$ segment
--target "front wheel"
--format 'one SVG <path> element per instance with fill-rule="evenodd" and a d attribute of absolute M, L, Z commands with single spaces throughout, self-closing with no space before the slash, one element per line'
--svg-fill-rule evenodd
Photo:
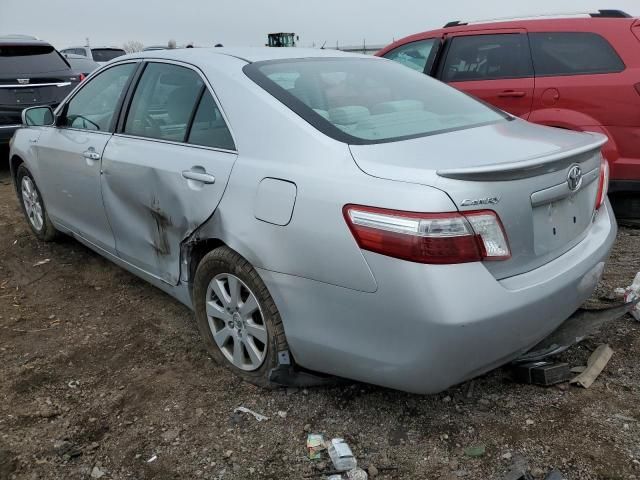
<path fill-rule="evenodd" d="M 30 172 L 24 164 L 18 167 L 16 178 L 16 182 L 18 190 L 18 197 L 24 214 L 33 233 L 42 241 L 53 241 L 57 236 L 57 231 L 50 220 L 42 197 L 33 177 Z"/>
<path fill-rule="evenodd" d="M 288 349 L 283 327 L 277 308 L 266 287 L 251 264 L 236 252 L 226 247 L 220 247 L 206 255 L 199 264 L 195 275 L 193 296 L 197 323 L 209 352 L 216 361 L 246 380 L 261 387 L 271 387 L 269 377 L 271 370 L 278 366 L 278 352 Z"/>

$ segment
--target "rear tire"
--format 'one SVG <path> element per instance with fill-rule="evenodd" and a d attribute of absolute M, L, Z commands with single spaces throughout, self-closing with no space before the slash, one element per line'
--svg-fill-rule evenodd
<path fill-rule="evenodd" d="M 196 320 L 208 351 L 217 363 L 224 366 L 245 380 L 263 388 L 274 388 L 269 379 L 270 371 L 278 366 L 278 352 L 288 349 L 283 326 L 277 307 L 263 282 L 251 264 L 236 252 L 225 246 L 216 249 L 206 255 L 201 261 L 195 274 L 193 295 Z"/>
<path fill-rule="evenodd" d="M 17 193 L 19 201 L 26 219 L 32 231 L 39 240 L 46 242 L 53 241 L 58 236 L 58 232 L 53 225 L 49 217 L 41 194 L 32 175 L 25 165 L 21 164 L 18 168 L 16 176 Z"/>

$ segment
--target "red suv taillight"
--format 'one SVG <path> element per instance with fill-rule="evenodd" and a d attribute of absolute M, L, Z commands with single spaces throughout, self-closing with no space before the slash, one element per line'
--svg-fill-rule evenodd
<path fill-rule="evenodd" d="M 599 178 L 598 189 L 596 199 L 595 209 L 598 210 L 604 203 L 608 192 L 610 171 L 608 161 L 602 156 L 601 161 Z"/>
<path fill-rule="evenodd" d="M 346 205 L 343 209 L 344 217 L 360 248 L 393 257 L 415 262 L 429 264 L 450 264 L 489 260 L 502 260 L 510 258 L 510 250 L 503 227 L 496 213 L 490 210 L 482 210 L 459 213 L 422 213 L 408 212 L 356 205 Z"/>

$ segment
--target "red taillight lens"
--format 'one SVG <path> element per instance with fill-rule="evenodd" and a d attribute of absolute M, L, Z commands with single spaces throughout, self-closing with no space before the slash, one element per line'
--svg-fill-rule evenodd
<path fill-rule="evenodd" d="M 417 213 L 354 205 L 346 205 L 343 210 L 344 217 L 359 246 L 363 249 L 389 256 L 419 263 L 438 264 L 464 263 L 485 260 L 500 260 L 510 258 L 510 250 L 501 224 L 495 212 L 488 210 L 466 212 L 436 213 Z"/>
<path fill-rule="evenodd" d="M 595 208 L 597 211 L 604 203 L 608 192 L 610 171 L 608 161 L 602 156 L 601 161 L 599 180 L 598 189 L 596 197 L 596 201 Z"/>
<path fill-rule="evenodd" d="M 82 72 L 79 76 L 79 82 L 81 82 L 85 80 L 86 76 L 86 74 L 85 76 Z"/>

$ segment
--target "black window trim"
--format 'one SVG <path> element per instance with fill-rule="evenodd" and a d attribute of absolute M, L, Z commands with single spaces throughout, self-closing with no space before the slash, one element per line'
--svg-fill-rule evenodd
<path fill-rule="evenodd" d="M 531 52 L 531 56 L 534 72 L 536 78 L 561 77 L 612 74 L 624 72 L 628 67 L 618 52 L 608 39 L 599 33 L 591 31 L 565 31 L 556 30 L 552 31 L 532 31 L 528 32 L 529 40 L 529 44 Z M 623 68 L 619 70 L 612 70 L 593 72 L 580 72 L 562 73 L 538 74 L 535 70 L 535 63 L 531 38 L 532 35 L 557 34 L 590 34 L 601 38 L 609 46 L 620 62 Z"/>
<path fill-rule="evenodd" d="M 91 77 L 88 81 L 81 83 L 79 87 L 74 90 L 54 111 L 55 122 L 53 127 L 60 129 L 70 130 L 108 135 L 112 135 L 115 131 L 117 123 L 122 107 L 124 100 L 133 80 L 140 69 L 140 60 L 128 60 L 112 64 L 95 72 L 92 72 Z M 103 131 L 75 128 L 58 124 L 66 115 L 69 103 L 74 99 L 76 95 L 90 84 L 92 79 L 112 68 L 126 64 L 132 64 L 136 65 L 125 86 L 116 104 L 113 117 L 108 129 Z"/>
<path fill-rule="evenodd" d="M 218 98 L 207 77 L 196 65 L 186 62 L 157 58 L 143 58 L 138 59 L 142 64 L 135 78 L 135 84 L 132 82 L 123 103 L 114 135 L 121 137 L 184 146 L 234 154 L 238 153 L 237 143 L 229 122 Z M 176 141 L 151 137 L 147 137 L 129 134 L 124 132 L 125 123 L 130 110 L 134 94 L 139 85 L 140 79 L 146 68 L 150 63 L 161 63 L 170 64 L 187 68 L 195 72 L 203 80 L 203 87 L 199 93 L 187 127 L 187 133 L 183 141 Z M 193 144 L 186 141 L 201 100 L 206 89 L 212 97 L 217 108 L 233 141 L 234 150 L 224 149 L 224 148 Z"/>
<path fill-rule="evenodd" d="M 341 61 L 380 61 L 380 59 L 355 57 L 310 57 L 308 58 L 290 58 L 253 62 L 244 66 L 242 71 L 254 82 L 277 100 L 319 131 L 333 139 L 349 145 L 367 145 L 391 143 L 475 128 L 498 123 L 502 120 L 483 122 L 470 126 L 456 127 L 430 132 L 408 135 L 386 139 L 377 139 L 371 140 L 352 136 L 332 124 L 296 97 L 288 92 L 260 71 L 261 66 L 272 64 L 285 63 L 311 62 L 320 60 Z M 480 102 L 503 117 L 505 121 L 515 120 L 513 116 L 495 107 L 484 102 Z M 475 97 L 464 92 L 460 92 L 477 101 Z"/>
<path fill-rule="evenodd" d="M 522 31 L 516 31 L 500 32 L 493 31 L 489 32 L 483 32 L 479 33 L 465 32 L 461 34 L 451 35 L 447 36 L 445 42 L 442 55 L 439 59 L 435 75 L 438 79 L 448 84 L 451 83 L 474 82 L 481 81 L 504 80 L 535 78 L 535 72 L 533 62 L 531 47 L 529 39 L 528 32 Z M 489 77 L 461 80 L 456 82 L 452 81 L 446 81 L 444 78 L 444 70 L 454 38 L 469 37 L 494 36 L 496 35 L 523 35 L 529 52 L 529 63 L 531 70 L 531 75 Z"/>

